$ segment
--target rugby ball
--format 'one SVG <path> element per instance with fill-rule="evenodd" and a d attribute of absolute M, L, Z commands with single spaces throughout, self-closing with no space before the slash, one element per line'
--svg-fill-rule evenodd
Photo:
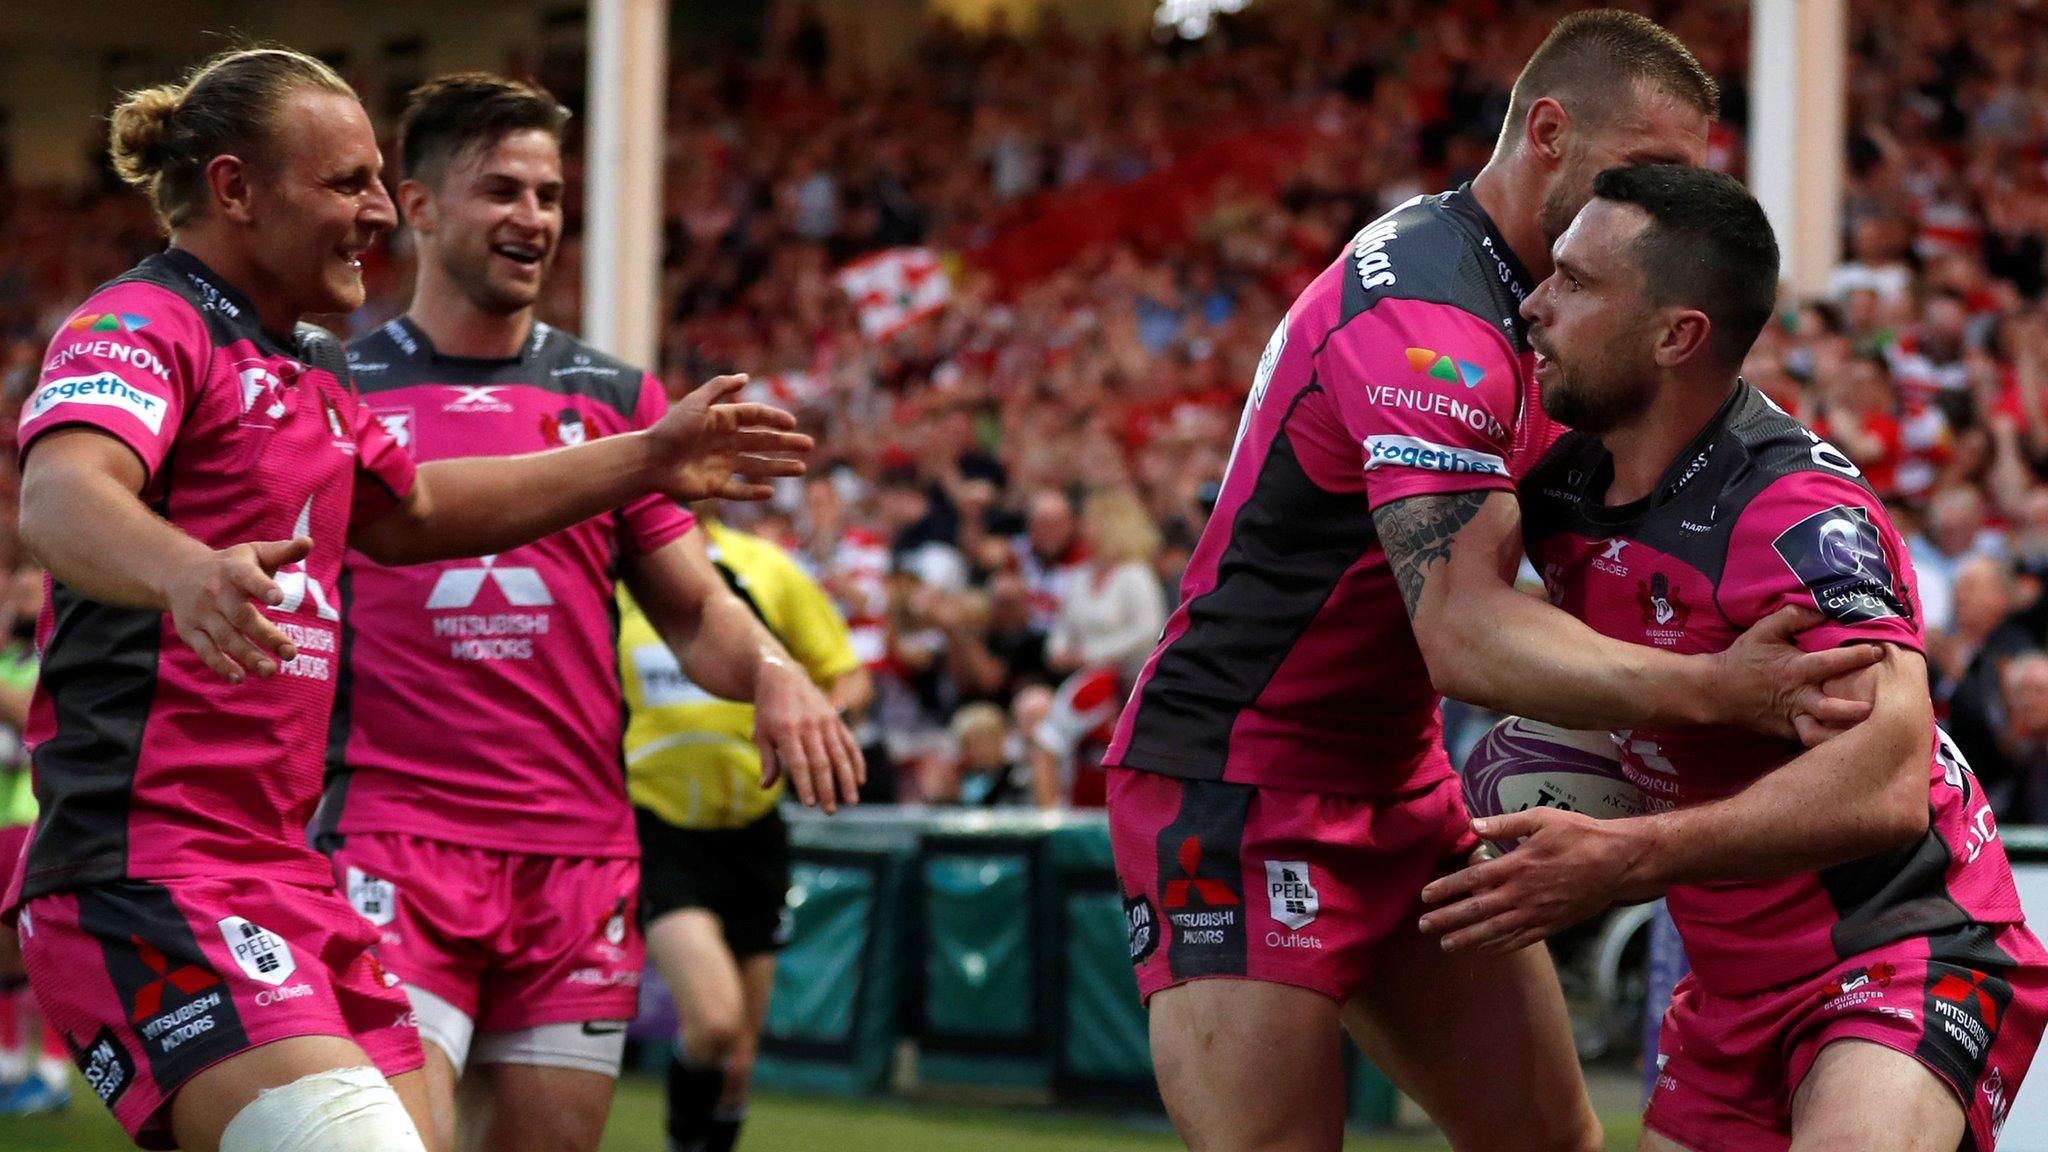
<path fill-rule="evenodd" d="M 1650 809 L 1641 793 L 1624 774 L 1613 738 L 1606 731 L 1572 731 L 1515 716 L 1497 723 L 1479 742 L 1467 759 L 1462 774 L 1465 802 L 1473 817 L 1496 816 L 1538 806 L 1558 808 L 1603 819 L 1641 815 Z M 1496 851 L 1506 851 L 1514 844 L 1494 843 Z"/>

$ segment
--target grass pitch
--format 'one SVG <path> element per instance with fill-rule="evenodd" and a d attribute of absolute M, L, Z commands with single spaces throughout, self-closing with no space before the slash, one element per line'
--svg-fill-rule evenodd
<path fill-rule="evenodd" d="M 766 1094 L 753 1103 L 740 1146 L 741 1152 L 1048 1152 L 1161 1152 L 1182 1147 L 1162 1118 L 1154 1116 L 1122 1120 L 1080 1113 L 947 1105 L 886 1099 L 856 1101 Z M 0 1118 L 0 1152 L 116 1152 L 133 1147 L 94 1098 L 78 1084 L 69 1111 L 41 1118 Z M 663 1152 L 661 1084 L 649 1079 L 623 1080 L 600 1152 Z M 1347 1152 L 1431 1152 L 1448 1146 L 1431 1133 L 1354 1134 L 1345 1145 Z M 1607 1117 L 1608 1149 L 1620 1152 L 1633 1148 L 1639 1125 L 1633 1115 Z"/>

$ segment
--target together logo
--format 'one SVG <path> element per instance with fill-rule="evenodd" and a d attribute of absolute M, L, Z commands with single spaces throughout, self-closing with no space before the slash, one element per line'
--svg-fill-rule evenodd
<path fill-rule="evenodd" d="M 1384 435 L 1369 437 L 1363 442 L 1366 454 L 1365 471 L 1386 467 L 1403 467 L 1457 474 L 1508 475 L 1505 463 L 1501 456 L 1455 448 L 1409 436 Z"/>
<path fill-rule="evenodd" d="M 95 375 L 70 377 L 49 381 L 39 387 L 29 401 L 25 420 L 37 419 L 64 404 L 82 404 L 114 408 L 126 412 L 144 424 L 152 434 L 160 434 L 168 405 L 163 398 L 136 388 L 112 373 L 103 373 Z"/>

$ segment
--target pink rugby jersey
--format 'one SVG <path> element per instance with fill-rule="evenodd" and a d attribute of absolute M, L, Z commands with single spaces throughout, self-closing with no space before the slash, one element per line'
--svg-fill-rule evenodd
<path fill-rule="evenodd" d="M 1520 485 L 1529 553 L 1554 602 L 1609 637 L 1690 654 L 1720 651 L 1762 617 L 1790 604 L 1818 607 L 1825 621 L 1798 638 L 1809 651 L 1856 642 L 1888 642 L 1921 651 L 1922 622 L 1907 549 L 1853 463 L 1743 383 L 1646 499 L 1612 508 L 1601 503 L 1613 462 L 1596 438 L 1573 431 L 1560 438 Z M 1816 974 L 1845 958 L 1894 941 L 2022 920 L 2012 876 L 1985 797 L 1947 735 L 1937 732 L 1928 760 L 1930 828 L 1916 843 L 1870 858 L 1784 878 L 1672 888 L 1668 904 L 1702 984 L 1720 995 L 1742 994 Z M 1797 745 L 1731 726 L 1616 732 L 1625 772 L 1655 804 L 1682 807 L 1731 795 L 1798 754 Z"/>
<path fill-rule="evenodd" d="M 156 880 L 255 871 L 291 882 L 331 886 L 328 863 L 307 847 L 305 831 L 320 791 L 321 755 L 339 673 L 340 577 L 348 527 L 392 512 L 413 484 L 413 464 L 367 411 L 349 384 L 341 345 L 321 330 L 302 325 L 289 348 L 262 331 L 250 302 L 193 256 L 171 249 L 94 292 L 53 338 L 37 385 L 21 410 L 20 441 L 26 457 L 51 430 L 86 426 L 122 442 L 147 470 L 141 499 L 176 527 L 212 548 L 310 535 L 312 555 L 278 572 L 284 602 L 259 608 L 297 643 L 298 655 L 274 677 L 229 684 L 178 638 L 167 613 L 109 607 L 53 581 L 38 629 L 43 661 L 27 733 L 40 816 L 14 900 L 120 879 Z"/>
<path fill-rule="evenodd" d="M 614 587 L 625 558 L 657 549 L 684 535 L 695 522 L 685 508 L 651 495 L 527 546 L 490 557 L 390 568 L 352 551 L 342 578 L 349 605 L 344 633 L 342 694 L 331 725 L 328 786 L 317 833 L 399 833 L 498 851 L 587 856 L 637 856 L 637 840 L 624 782 L 624 712 L 617 663 Z M 375 418 L 416 461 L 534 452 L 650 426 L 666 409 L 660 381 L 540 322 L 517 357 L 480 360 L 439 355 L 411 320 L 399 317 L 351 345 L 349 356 L 358 387 Z"/>
<path fill-rule="evenodd" d="M 1518 461 L 1538 455 L 1549 427 L 1538 406 L 1520 304 L 1533 282 L 1467 188 L 1416 199 L 1366 227 L 1295 302 L 1261 357 L 1217 506 L 1190 560 L 1177 607 L 1120 718 L 1105 764 L 1175 776 L 1326 793 L 1387 795 L 1448 777 L 1435 693 L 1374 524 L 1373 510 L 1406 497 L 1478 490 L 1512 491 Z"/>

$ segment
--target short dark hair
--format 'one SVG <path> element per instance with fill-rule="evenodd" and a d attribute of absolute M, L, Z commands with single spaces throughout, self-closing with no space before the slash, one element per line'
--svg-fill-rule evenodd
<path fill-rule="evenodd" d="M 1677 36 L 1642 15 L 1615 9 L 1596 9 L 1570 14 L 1557 23 L 1525 64 L 1513 87 L 1502 140 L 1510 140 L 1524 122 L 1533 103 L 1544 96 L 1557 100 L 1571 116 L 1594 123 L 1614 111 L 1627 108 L 1636 82 L 1643 79 L 1678 98 L 1711 119 L 1719 116 L 1719 87 Z"/>
<path fill-rule="evenodd" d="M 432 183 L 439 179 L 448 161 L 472 147 L 490 147 L 512 131 L 543 130 L 560 142 L 570 112 L 540 86 L 483 72 L 460 72 L 431 79 L 413 90 L 398 127 L 401 178 Z"/>
<path fill-rule="evenodd" d="M 1773 228 L 1761 205 L 1740 182 L 1721 172 L 1678 165 L 1654 164 L 1607 169 L 1594 178 L 1594 198 L 1639 207 L 1652 221 L 1632 246 L 1650 294 L 1659 304 L 1695 307 L 1710 318 L 1709 351 L 1730 368 L 1739 365 L 1775 311 L 1780 255 Z"/>

